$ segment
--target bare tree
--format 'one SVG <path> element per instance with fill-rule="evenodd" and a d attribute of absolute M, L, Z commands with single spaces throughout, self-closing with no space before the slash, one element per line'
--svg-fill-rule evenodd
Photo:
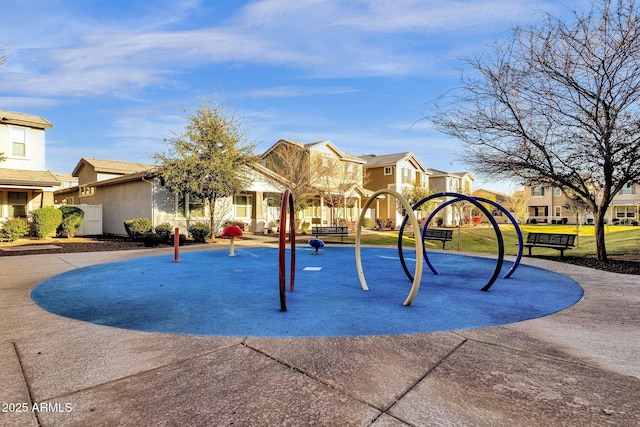
<path fill-rule="evenodd" d="M 321 174 L 318 170 L 318 166 L 313 162 L 311 162 L 309 151 L 304 149 L 304 144 L 282 140 L 268 154 L 264 159 L 267 168 L 277 173 L 282 180 L 271 180 L 278 187 L 289 188 L 294 199 L 294 209 L 296 213 L 306 208 L 307 204 L 306 196 L 314 192 L 314 186 L 318 181 Z"/>
<path fill-rule="evenodd" d="M 515 219 L 520 223 L 525 223 L 528 218 L 528 208 L 527 203 L 528 199 L 525 194 L 525 190 L 519 190 L 514 192 L 509 197 L 505 207 L 510 210 Z"/>
<path fill-rule="evenodd" d="M 0 65 L 2 65 L 5 61 L 8 56 L 9 55 L 0 55 Z M 6 51 L 8 48 L 9 47 L 5 46 L 1 48 L 0 47 L 0 52 Z"/>
<path fill-rule="evenodd" d="M 337 217 L 336 210 L 342 207 L 346 210 L 349 200 L 355 191 L 355 184 L 358 180 L 359 173 L 357 168 L 351 163 L 343 161 L 337 158 L 320 157 L 316 157 L 313 161 L 319 164 L 317 168 L 319 179 L 319 185 L 320 191 L 325 203 L 330 209 L 332 225 L 339 225 Z"/>
<path fill-rule="evenodd" d="M 505 43 L 496 45 L 484 56 L 467 61 L 474 73 L 463 77 L 461 91 L 453 95 L 454 103 L 441 105 L 433 120 L 442 131 L 462 140 L 466 146 L 464 160 L 475 168 L 478 173 L 495 178 L 518 178 L 523 181 L 560 187 L 588 205 L 594 217 L 597 255 L 602 261 L 607 259 L 604 228 L 605 215 L 615 195 L 626 184 L 640 181 L 640 18 L 634 0 L 602 0 L 593 2 L 588 13 L 573 11 L 566 20 L 548 15 L 539 24 L 526 28 L 517 28 Z"/>

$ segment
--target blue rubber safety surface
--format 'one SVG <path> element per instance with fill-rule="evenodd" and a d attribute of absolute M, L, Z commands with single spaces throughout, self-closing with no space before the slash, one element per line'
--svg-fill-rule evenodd
<path fill-rule="evenodd" d="M 362 290 L 357 274 L 354 247 L 325 247 L 315 256 L 313 248 L 299 245 L 296 251 L 295 292 L 287 292 L 287 312 L 280 311 L 278 272 L 278 250 L 274 248 L 235 248 L 236 256 L 231 258 L 226 250 L 212 250 L 180 254 L 180 262 L 173 262 L 173 254 L 140 258 L 77 269 L 48 279 L 33 289 L 31 296 L 34 302 L 49 312 L 92 323 L 127 329 L 168 333 L 223 336 L 294 337 L 347 336 L 405 334 L 475 328 L 504 324 L 545 316 L 571 306 L 583 296 L 583 289 L 570 277 L 522 264 L 510 279 L 499 278 L 487 293 L 480 290 L 494 271 L 496 260 L 445 253 L 429 253 L 430 261 L 441 274 L 435 275 L 425 266 L 420 289 L 411 306 L 402 305 L 410 290 L 411 284 L 402 269 L 396 249 L 362 247 L 362 263 L 369 290 Z M 415 268 L 414 252 L 406 251 L 404 255 L 409 269 Z M 501 276 L 511 267 L 511 262 L 505 262 Z M 287 291 L 289 287 L 289 265 L 287 265 Z"/>

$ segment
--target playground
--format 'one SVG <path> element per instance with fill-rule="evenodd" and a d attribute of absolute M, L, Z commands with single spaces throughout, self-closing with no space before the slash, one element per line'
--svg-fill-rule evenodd
<path fill-rule="evenodd" d="M 363 265 L 367 273 L 369 290 L 364 291 L 358 281 L 353 247 L 334 245 L 323 248 L 316 254 L 314 248 L 303 246 L 297 248 L 294 292 L 287 292 L 288 311 L 282 313 L 278 301 L 278 248 L 241 248 L 231 258 L 225 250 L 210 250 L 183 254 L 176 263 L 171 256 L 153 256 L 77 269 L 46 280 L 32 291 L 32 300 L 51 313 L 101 325 L 145 331 L 202 335 L 275 337 L 326 337 L 418 333 L 487 327 L 541 317 L 571 306 L 581 298 L 583 290 L 576 282 L 563 275 L 523 265 L 509 279 L 499 278 L 487 293 L 480 290 L 495 268 L 494 259 L 443 253 L 430 254 L 431 263 L 438 267 L 440 274 L 425 273 L 420 290 L 411 306 L 401 304 L 412 287 L 402 268 L 397 251 L 392 248 L 362 248 Z M 415 259 L 407 255 L 404 261 L 415 264 Z M 503 268 L 506 272 L 513 263 L 505 263 Z"/>

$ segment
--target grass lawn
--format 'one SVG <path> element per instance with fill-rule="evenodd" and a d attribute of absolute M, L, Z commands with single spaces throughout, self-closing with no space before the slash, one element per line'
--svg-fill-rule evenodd
<path fill-rule="evenodd" d="M 454 229 L 453 241 L 445 243 L 448 250 L 458 250 L 466 252 L 491 253 L 497 252 L 497 240 L 493 228 L 489 226 L 481 226 L 458 229 Z M 640 254 L 640 226 L 605 226 L 607 255 Z M 596 254 L 594 231 L 594 226 L 583 225 L 579 227 L 575 248 L 565 252 L 565 256 L 588 256 Z M 576 225 L 522 225 L 521 229 L 525 242 L 528 232 L 576 234 Z M 383 245 L 397 245 L 398 231 L 389 231 L 362 235 L 362 244 Z M 503 236 L 506 255 L 517 255 L 517 239 L 514 227 L 510 225 L 502 225 L 501 229 Z M 544 248 L 532 248 L 532 254 L 542 256 L 558 256 L 560 251 Z M 438 241 L 425 241 L 426 248 L 442 249 L 442 243 Z M 345 243 L 355 243 L 355 233 L 350 233 L 349 237 L 345 238 Z M 413 239 L 405 237 L 403 239 L 403 244 L 407 246 L 413 246 Z M 340 241 L 332 238 L 325 238 L 326 241 Z"/>

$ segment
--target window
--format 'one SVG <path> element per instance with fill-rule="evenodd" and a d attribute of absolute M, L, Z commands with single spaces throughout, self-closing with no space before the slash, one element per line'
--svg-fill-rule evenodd
<path fill-rule="evenodd" d="M 534 187 L 533 186 L 532 191 L 533 197 L 543 197 L 544 195 L 544 187 L 538 186 Z"/>
<path fill-rule="evenodd" d="M 390 166 L 388 166 L 384 168 L 384 175 L 392 175 L 393 171 L 393 168 Z"/>
<path fill-rule="evenodd" d="M 620 193 L 620 194 L 625 195 L 633 194 L 632 193 L 632 188 L 631 184 L 625 184 L 625 185 L 622 189 Z"/>
<path fill-rule="evenodd" d="M 197 197 L 192 195 L 187 194 L 183 196 L 177 196 L 177 216 L 184 218 L 205 218 L 205 204 L 203 199 Z"/>
<path fill-rule="evenodd" d="M 190 195 L 188 197 L 189 217 L 205 217 L 204 207 L 204 203 L 203 199 Z"/>
<path fill-rule="evenodd" d="M 9 126 L 9 136 L 11 144 L 11 156 L 16 157 L 27 157 L 28 128 Z"/>
<path fill-rule="evenodd" d="M 562 191 L 561 188 L 557 187 L 554 187 L 554 196 L 559 197 L 562 195 Z"/>
<path fill-rule="evenodd" d="M 347 169 L 347 173 L 352 174 L 355 172 L 355 164 L 353 163 L 348 163 L 347 166 L 346 171 Z"/>
<path fill-rule="evenodd" d="M 560 206 L 556 206 L 554 210 L 555 210 L 554 216 L 558 217 L 562 216 L 562 208 Z"/>
<path fill-rule="evenodd" d="M 11 218 L 22 217 L 26 217 L 26 208 L 28 200 L 28 194 L 25 192 L 8 192 L 8 217 Z"/>
<path fill-rule="evenodd" d="M 411 170 L 407 168 L 402 168 L 402 183 L 405 184 L 411 184 Z"/>
<path fill-rule="evenodd" d="M 250 195 L 239 195 L 235 197 L 235 217 L 250 218 L 252 211 L 252 202 L 253 197 Z"/>
<path fill-rule="evenodd" d="M 81 186 L 79 190 L 80 196 L 81 197 L 87 197 L 95 195 L 95 187 L 89 186 Z"/>
<path fill-rule="evenodd" d="M 321 212 L 320 199 L 311 199 L 307 200 L 307 205 L 304 210 L 304 213 L 306 217 L 319 217 L 321 216 Z"/>

